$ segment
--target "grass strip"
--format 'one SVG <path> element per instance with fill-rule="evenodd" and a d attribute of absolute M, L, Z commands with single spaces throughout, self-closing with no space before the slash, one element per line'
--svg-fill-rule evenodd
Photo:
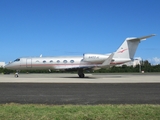
<path fill-rule="evenodd" d="M 23 104 L 16 104 L 13 103 L 9 104 L 0 104 L 0 120 L 160 120 L 160 105 L 51 105 Z"/>

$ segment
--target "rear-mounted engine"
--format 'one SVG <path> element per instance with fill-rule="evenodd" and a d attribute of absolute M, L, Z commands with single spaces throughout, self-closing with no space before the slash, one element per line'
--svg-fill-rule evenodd
<path fill-rule="evenodd" d="M 84 54 L 83 57 L 83 61 L 88 62 L 101 62 L 105 61 L 108 57 L 107 55 L 95 54 Z"/>

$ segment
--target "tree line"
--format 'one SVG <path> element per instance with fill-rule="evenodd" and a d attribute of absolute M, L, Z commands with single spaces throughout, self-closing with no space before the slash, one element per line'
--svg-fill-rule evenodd
<path fill-rule="evenodd" d="M 156 65 L 151 65 L 151 63 L 150 63 L 146 60 L 144 61 L 143 62 L 142 60 L 141 65 L 138 65 L 134 67 L 132 66 L 128 66 L 124 65 L 120 66 L 113 66 L 109 68 L 104 68 L 97 70 L 93 71 L 96 73 L 120 73 L 129 72 L 127 73 L 132 72 L 142 72 L 140 71 L 149 72 L 160 72 L 160 64 Z M 50 70 L 52 71 L 46 70 L 22 70 L 19 72 L 24 73 L 64 73 L 69 72 L 67 73 L 74 72 L 76 73 L 76 71 L 64 71 Z M 9 70 L 5 68 L 0 68 L 0 73 L 8 74 L 11 73 L 15 73 L 15 70 Z"/>

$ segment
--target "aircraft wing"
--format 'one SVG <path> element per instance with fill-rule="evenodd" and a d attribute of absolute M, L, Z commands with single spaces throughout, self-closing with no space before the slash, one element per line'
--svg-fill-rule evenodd
<path fill-rule="evenodd" d="M 113 53 L 102 63 L 101 67 L 106 67 L 110 66 L 110 64 L 114 55 L 114 53 Z"/>
<path fill-rule="evenodd" d="M 81 66 L 69 66 L 65 69 L 67 70 L 71 69 L 69 70 L 74 69 L 80 69 L 78 68 L 87 69 L 91 69 L 97 67 L 104 68 L 110 66 L 110 64 L 114 55 L 114 53 L 110 54 L 110 56 L 101 64 L 96 65 L 94 64 L 88 64 Z"/>

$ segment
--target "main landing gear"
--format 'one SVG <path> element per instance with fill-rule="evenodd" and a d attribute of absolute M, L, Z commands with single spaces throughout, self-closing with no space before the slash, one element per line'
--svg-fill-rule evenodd
<path fill-rule="evenodd" d="M 83 69 L 78 69 L 78 72 L 79 78 L 84 78 L 85 76 L 83 72 Z"/>

